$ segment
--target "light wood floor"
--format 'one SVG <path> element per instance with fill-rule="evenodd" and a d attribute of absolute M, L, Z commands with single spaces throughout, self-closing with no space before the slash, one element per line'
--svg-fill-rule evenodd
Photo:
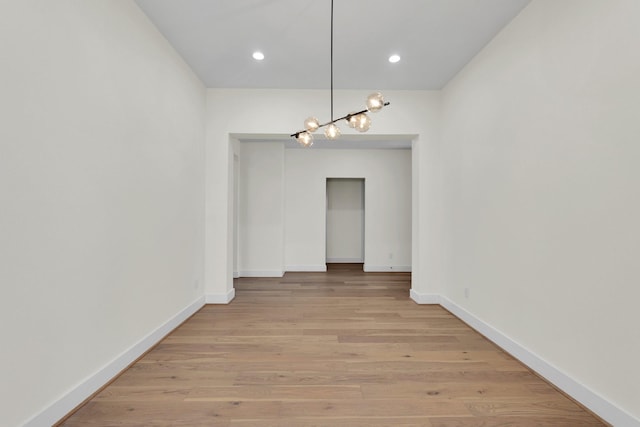
<path fill-rule="evenodd" d="M 418 305 L 409 299 L 409 273 L 363 273 L 352 266 L 336 266 L 327 273 L 289 273 L 280 279 L 236 279 L 236 298 L 230 305 L 207 305 L 64 422 L 64 426 L 235 426 L 239 427 L 384 426 L 468 427 L 513 426 L 600 426 L 604 424 L 441 307 Z"/>

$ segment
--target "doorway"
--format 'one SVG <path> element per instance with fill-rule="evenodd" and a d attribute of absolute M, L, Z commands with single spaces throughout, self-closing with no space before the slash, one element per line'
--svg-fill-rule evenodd
<path fill-rule="evenodd" d="M 365 178 L 326 178 L 326 264 L 364 264 L 365 246 Z"/>

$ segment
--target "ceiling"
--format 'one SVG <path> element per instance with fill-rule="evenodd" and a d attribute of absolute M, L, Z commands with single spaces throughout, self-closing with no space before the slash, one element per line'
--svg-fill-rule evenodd
<path fill-rule="evenodd" d="M 323 89 L 330 87 L 330 0 L 136 0 L 137 3 L 208 87 L 223 88 Z M 528 4 L 530 0 L 334 0 L 334 88 L 339 89 L 396 90 L 419 90 L 440 89 L 512 19 Z M 262 51 L 266 57 L 261 61 L 253 60 L 252 53 L 257 50 Z M 401 56 L 400 62 L 392 65 L 387 58 L 394 53 Z"/>

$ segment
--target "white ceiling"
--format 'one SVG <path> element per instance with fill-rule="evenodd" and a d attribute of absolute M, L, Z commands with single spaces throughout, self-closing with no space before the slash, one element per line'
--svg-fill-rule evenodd
<path fill-rule="evenodd" d="M 225 88 L 269 88 L 314 89 L 330 88 L 330 0 L 136 0 L 137 3 L 208 87 Z M 440 89 L 515 16 L 528 4 L 529 0 L 334 0 L 334 85 L 335 89 L 403 90 Z M 259 63 L 250 56 L 256 49 L 265 53 L 265 59 Z M 401 54 L 402 60 L 395 65 L 386 60 L 393 53 Z"/>

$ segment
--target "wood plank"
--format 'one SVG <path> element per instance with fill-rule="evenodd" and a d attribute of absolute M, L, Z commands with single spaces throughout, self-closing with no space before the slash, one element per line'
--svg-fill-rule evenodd
<path fill-rule="evenodd" d="M 430 421 L 432 427 L 599 427 L 606 425 L 592 416 L 584 415 L 561 416 L 547 415 L 541 413 L 533 416 L 517 417 L 513 416 L 493 417 L 460 417 L 432 418 Z"/>
<path fill-rule="evenodd" d="M 400 418 L 410 416 L 422 416 L 435 417 L 454 413 L 471 415 L 467 407 L 462 401 L 450 400 L 427 400 L 414 398 L 397 400 L 379 399 L 335 400 L 322 400 L 282 402 L 282 416 L 286 418 L 317 418 L 321 419 L 325 417 L 366 417 L 370 418 L 381 417 L 391 417 Z"/>
<path fill-rule="evenodd" d="M 266 400 L 289 401 L 339 399 L 363 399 L 360 385 L 341 385 L 319 386 L 298 385 L 294 386 L 269 386 L 244 386 L 222 387 L 200 387 L 193 390 L 185 399 L 185 401 L 217 401 L 240 400 Z"/>
<path fill-rule="evenodd" d="M 433 427 L 428 417 L 395 417 L 391 418 L 369 417 L 335 417 L 327 416 L 322 418 L 302 419 L 298 418 L 292 419 L 284 419 L 273 422 L 262 420 L 231 420 L 230 426 L 233 427 L 333 427 L 391 427 Z"/>

